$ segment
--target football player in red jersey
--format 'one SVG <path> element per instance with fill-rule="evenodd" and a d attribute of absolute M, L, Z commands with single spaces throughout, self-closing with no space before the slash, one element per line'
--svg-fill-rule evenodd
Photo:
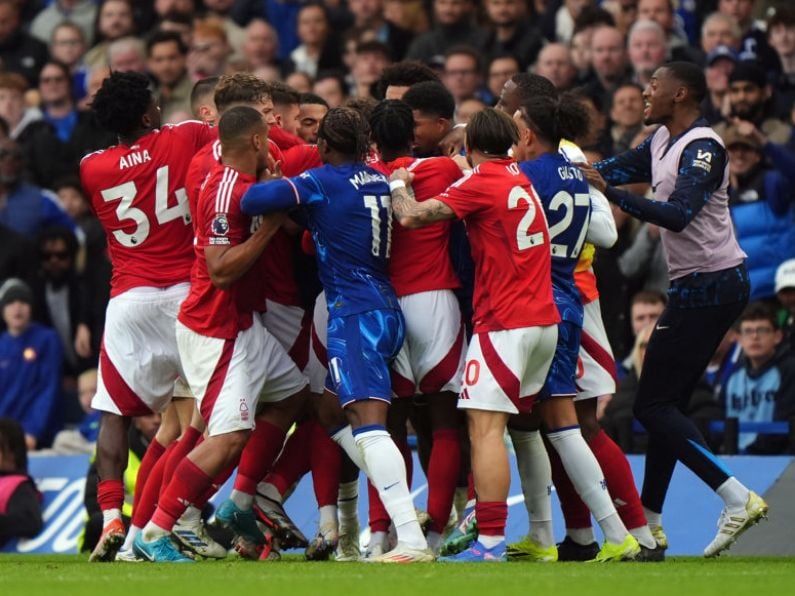
<path fill-rule="evenodd" d="M 160 112 L 149 90 L 147 77 L 134 73 L 113 73 L 98 91 L 92 107 L 101 125 L 117 134 L 120 144 L 86 156 L 81 163 L 81 181 L 94 209 L 108 236 L 108 251 L 112 262 L 111 299 L 107 308 L 105 333 L 100 355 L 97 393 L 91 406 L 103 412 L 97 451 L 97 463 L 99 476 L 98 501 L 103 512 L 104 530 L 90 561 L 112 561 L 125 536 L 121 513 L 124 494 L 122 475 L 127 463 L 127 431 L 131 417 L 163 411 L 174 396 L 191 397 L 187 387 L 177 382 L 181 369 L 174 330 L 177 311 L 189 288 L 193 237 L 185 188 L 185 176 L 191 156 L 214 136 L 208 125 L 192 121 L 160 128 Z"/>
<path fill-rule="evenodd" d="M 467 352 L 463 388 L 458 405 L 467 412 L 475 488 L 477 493 L 476 514 L 480 533 L 478 540 L 467 550 L 446 561 L 502 561 L 506 559 L 505 530 L 510 472 L 503 436 L 509 416 L 530 409 L 532 398 L 543 385 L 555 351 L 559 318 L 552 294 L 549 234 L 543 212 L 530 183 L 507 153 L 518 138 L 517 127 L 509 116 L 489 108 L 474 116 L 467 128 L 467 155 L 474 168 L 472 174 L 456 183 L 435 198 L 417 203 L 406 188 L 414 176 L 404 168 L 392 173 L 391 189 L 396 217 L 405 227 L 419 227 L 446 219 L 465 219 L 475 265 L 474 334 Z"/>
<path fill-rule="evenodd" d="M 255 522 L 252 506 L 256 484 L 281 450 L 286 432 L 304 405 L 307 383 L 278 342 L 265 331 L 252 294 L 260 290 L 255 264 L 282 221 L 280 217 L 252 220 L 240 211 L 240 198 L 263 170 L 268 159 L 267 126 L 259 110 L 241 105 L 224 111 L 219 123 L 223 160 L 210 171 L 200 193 L 196 214 L 196 258 L 191 274 L 191 290 L 180 309 L 177 326 L 177 340 L 187 379 L 200 404 L 200 409 L 209 435 L 177 467 L 150 522 L 136 538 L 133 547 L 137 555 L 151 561 L 186 561 L 171 541 L 169 533 L 188 505 L 201 499 L 219 473 L 241 461 L 231 498 L 218 507 L 217 518 L 247 540 L 262 543 L 263 537 Z M 262 412 L 255 416 L 259 400 Z"/>
<path fill-rule="evenodd" d="M 428 416 L 432 432 L 432 441 L 428 469 L 428 513 L 432 521 L 427 538 L 430 547 L 438 554 L 444 528 L 448 521 L 459 473 L 461 452 L 456 404 L 463 374 L 466 339 L 459 306 L 453 290 L 460 285 L 449 256 L 450 221 L 440 221 L 434 225 L 419 229 L 409 229 L 399 225 L 393 227 L 392 259 L 388 270 L 406 320 L 407 335 L 401 351 L 392 365 L 392 390 L 401 399 L 393 400 L 390 410 L 390 433 L 407 458 L 407 469 L 411 469 L 411 452 L 407 442 L 406 424 L 414 395 L 426 396 L 427 407 L 421 409 Z M 386 100 L 375 106 L 370 119 L 372 136 L 382 159 L 371 166 L 388 175 L 400 168 L 405 168 L 414 174 L 412 186 L 418 202 L 437 196 L 462 176 L 461 168 L 449 157 L 419 159 L 412 156 L 415 124 L 411 106 L 399 100 Z M 370 519 L 371 539 L 368 554 L 376 557 L 384 551 L 383 542 L 387 535 L 389 519 L 377 498 L 377 492 L 370 488 Z"/>

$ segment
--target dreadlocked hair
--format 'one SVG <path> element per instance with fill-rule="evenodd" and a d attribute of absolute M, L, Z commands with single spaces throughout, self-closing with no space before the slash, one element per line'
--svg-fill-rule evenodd
<path fill-rule="evenodd" d="M 109 77 L 104 80 L 91 105 L 100 126 L 122 137 L 131 135 L 142 126 L 141 122 L 142 118 L 149 108 L 152 98 L 149 88 L 149 80 L 145 75 L 134 72 L 116 72 L 111 73 Z"/>
<path fill-rule="evenodd" d="M 346 107 L 339 107 L 330 110 L 321 122 L 318 133 L 318 138 L 325 140 L 329 148 L 337 151 L 346 156 L 352 157 L 358 162 L 364 162 L 370 150 L 369 138 L 370 134 L 369 125 L 363 116 L 354 109 Z"/>
<path fill-rule="evenodd" d="M 400 100 L 383 100 L 375 106 L 370 117 L 370 124 L 372 140 L 380 150 L 395 150 L 409 148 L 414 139 L 414 122 L 412 109 L 408 104 Z"/>

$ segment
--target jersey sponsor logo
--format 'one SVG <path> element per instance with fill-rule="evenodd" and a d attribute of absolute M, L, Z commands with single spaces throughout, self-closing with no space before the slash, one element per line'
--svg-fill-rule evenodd
<path fill-rule="evenodd" d="M 381 174 L 372 174 L 368 172 L 361 171 L 356 173 L 357 174 L 348 180 L 357 191 L 362 186 L 372 183 L 387 183 L 387 180 L 385 176 Z"/>
<path fill-rule="evenodd" d="M 143 151 L 132 152 L 126 156 L 120 156 L 119 169 L 121 170 L 145 163 L 152 160 L 148 150 L 144 149 Z"/>
<path fill-rule="evenodd" d="M 212 231 L 215 236 L 226 236 L 228 233 L 230 228 L 228 219 L 226 213 L 218 213 L 212 222 L 211 227 Z"/>
<path fill-rule="evenodd" d="M 702 169 L 709 173 L 711 172 L 712 152 L 706 151 L 699 149 L 695 158 L 692 163 L 692 167 L 694 167 Z"/>
<path fill-rule="evenodd" d="M 35 361 L 37 357 L 37 353 L 33 347 L 26 347 L 23 352 L 23 359 L 27 362 L 31 362 Z"/>

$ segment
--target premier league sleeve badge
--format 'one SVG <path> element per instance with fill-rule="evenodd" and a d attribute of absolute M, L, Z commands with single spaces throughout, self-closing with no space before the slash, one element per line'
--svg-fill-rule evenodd
<path fill-rule="evenodd" d="M 213 235 L 218 236 L 226 236 L 229 231 L 229 224 L 226 213 L 218 213 L 212 222 L 211 227 Z"/>

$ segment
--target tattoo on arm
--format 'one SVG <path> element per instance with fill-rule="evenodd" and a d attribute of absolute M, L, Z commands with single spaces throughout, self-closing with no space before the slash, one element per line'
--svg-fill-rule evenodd
<path fill-rule="evenodd" d="M 455 218 L 455 213 L 447 204 L 435 199 L 430 199 L 420 203 L 416 201 L 413 191 L 410 187 L 392 189 L 392 205 L 395 216 L 402 225 L 410 228 L 421 227 L 442 220 Z"/>

